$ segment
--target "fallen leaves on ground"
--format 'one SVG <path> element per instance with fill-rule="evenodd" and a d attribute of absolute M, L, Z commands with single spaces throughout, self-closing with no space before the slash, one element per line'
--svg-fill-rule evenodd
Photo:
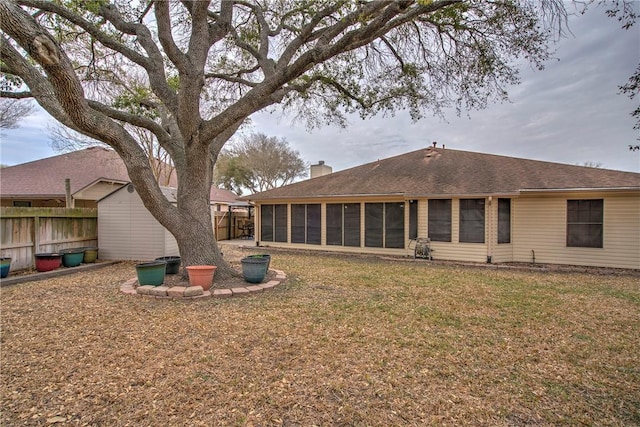
<path fill-rule="evenodd" d="M 640 371 L 637 364 L 640 345 L 640 284 L 637 275 L 532 272 L 439 265 L 423 261 L 397 261 L 374 258 L 273 252 L 271 266 L 285 271 L 290 279 L 278 288 L 250 296 L 185 302 L 148 299 L 122 295 L 118 287 L 136 274 L 132 263 L 123 263 L 96 270 L 1 289 L 1 425 L 146 426 L 294 426 L 485 425 L 489 426 L 602 425 L 640 425 Z"/>

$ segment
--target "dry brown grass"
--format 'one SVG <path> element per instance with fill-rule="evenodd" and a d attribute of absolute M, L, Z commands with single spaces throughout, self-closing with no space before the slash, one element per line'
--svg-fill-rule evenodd
<path fill-rule="evenodd" d="M 640 425 L 640 284 L 637 276 L 552 273 L 478 269 L 356 257 L 315 256 L 273 253 L 272 266 L 288 273 L 289 281 L 274 290 L 244 298 L 216 299 L 189 302 L 163 301 L 125 296 L 117 291 L 122 282 L 135 275 L 132 264 L 121 264 L 90 272 L 2 289 L 1 425 L 10 425 L 183 426 L 326 426 L 473 425 L 502 426 L 611 425 Z"/>

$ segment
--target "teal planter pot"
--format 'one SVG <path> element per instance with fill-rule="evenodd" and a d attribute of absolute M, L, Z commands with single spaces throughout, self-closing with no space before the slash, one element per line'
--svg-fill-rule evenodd
<path fill-rule="evenodd" d="M 58 252 L 62 255 L 62 265 L 66 267 L 75 267 L 81 264 L 83 260 L 85 251 L 84 248 L 73 248 L 71 249 L 65 249 Z"/>
<path fill-rule="evenodd" d="M 264 279 L 266 275 L 268 268 L 269 263 L 269 259 L 265 257 L 246 257 L 241 260 L 242 269 L 244 280 L 250 283 L 261 283 Z"/>
<path fill-rule="evenodd" d="M 135 265 L 138 279 L 138 282 L 140 286 L 148 285 L 157 286 L 161 285 L 164 281 L 165 274 L 167 262 L 163 261 L 154 261 L 152 262 L 143 263 Z"/>
<path fill-rule="evenodd" d="M 156 261 L 164 261 L 167 263 L 166 270 L 166 274 L 178 274 L 181 262 L 181 258 L 178 256 L 165 256 L 167 257 L 162 257 L 156 258 Z"/>
<path fill-rule="evenodd" d="M 12 258 L 8 257 L 1 257 L 0 260 L 0 278 L 4 278 L 8 276 L 10 269 Z"/>
<path fill-rule="evenodd" d="M 270 265 L 271 255 L 269 254 L 258 254 L 254 255 L 251 255 L 247 256 L 247 258 L 254 259 L 266 258 L 267 260 L 267 272 L 268 270 Z"/>

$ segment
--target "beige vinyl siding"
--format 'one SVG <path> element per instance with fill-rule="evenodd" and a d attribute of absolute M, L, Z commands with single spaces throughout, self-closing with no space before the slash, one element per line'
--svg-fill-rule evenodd
<path fill-rule="evenodd" d="M 459 243 L 459 223 L 460 217 L 459 212 L 460 202 L 460 198 L 453 198 L 451 205 L 451 242 L 431 242 L 431 248 L 434 250 L 433 255 L 433 260 L 447 260 L 469 262 L 486 262 L 487 252 L 487 231 L 488 233 L 487 219 L 489 214 L 488 209 L 485 209 L 485 243 Z M 424 215 L 425 219 L 424 234 L 419 230 L 419 237 L 428 236 L 427 223 L 428 225 L 428 202 L 426 199 L 423 204 L 425 210 L 421 211 L 419 205 L 419 217 Z"/>
<path fill-rule="evenodd" d="M 553 197 L 520 197 L 514 200 L 512 207 L 512 240 L 514 251 L 514 262 L 532 262 L 534 253 L 536 262 L 545 263 L 622 268 L 640 268 L 640 193 L 631 194 L 609 195 L 601 193 L 564 194 Z M 603 248 L 579 248 L 566 246 L 567 199 L 604 199 L 604 209 Z"/>
<path fill-rule="evenodd" d="M 119 183 L 115 184 L 101 181 L 91 186 L 84 189 L 73 194 L 74 199 L 79 199 L 96 201 L 102 198 L 121 187 L 123 184 Z"/>
<path fill-rule="evenodd" d="M 177 243 L 171 234 L 160 224 L 155 219 L 145 207 L 136 192 L 130 193 L 124 188 L 98 202 L 98 229 L 99 255 L 101 259 L 136 260 L 149 261 L 162 256 L 178 255 Z"/>
<path fill-rule="evenodd" d="M 164 252 L 162 255 L 158 255 L 158 257 L 163 256 L 179 256 L 179 248 L 176 240 L 174 236 L 167 230 L 165 230 L 164 235 Z"/>
<path fill-rule="evenodd" d="M 511 200 L 511 244 L 497 244 L 498 222 L 498 196 L 487 197 L 485 208 L 485 243 L 459 243 L 459 198 L 452 198 L 452 242 L 431 242 L 434 260 L 446 260 L 485 263 L 490 255 L 493 263 L 514 262 L 533 262 L 532 249 L 537 263 L 577 265 L 623 268 L 640 268 L 640 191 L 630 192 L 594 192 L 550 193 L 534 195 L 508 196 Z M 322 245 L 290 244 L 291 212 L 291 200 L 274 200 L 264 204 L 288 204 L 288 243 L 260 242 L 263 246 L 285 247 L 312 250 L 324 250 L 343 253 L 355 252 L 373 254 L 404 255 L 413 256 L 413 250 L 409 245 L 408 235 L 409 215 L 405 210 L 405 249 L 373 248 L 365 247 L 364 202 L 399 202 L 399 198 L 383 197 L 365 198 L 306 199 L 297 201 L 293 203 L 321 203 Z M 604 248 L 574 248 L 566 246 L 567 199 L 593 199 L 604 198 Z M 326 245 L 326 203 L 361 203 L 361 238 L 360 247 Z M 418 199 L 418 237 L 428 237 L 428 199 Z M 260 230 L 260 215 L 256 214 L 256 235 L 259 242 Z"/>
<path fill-rule="evenodd" d="M 499 197 L 491 197 L 491 201 L 487 205 L 487 211 L 489 215 L 487 222 L 487 238 L 488 246 L 487 251 L 487 256 L 491 256 L 492 263 L 501 263 L 513 261 L 513 210 L 511 213 L 512 217 L 511 220 L 512 226 L 511 239 L 511 243 L 502 243 L 498 244 L 498 201 Z M 512 200 L 512 210 L 513 208 L 513 198 L 504 197 Z"/>

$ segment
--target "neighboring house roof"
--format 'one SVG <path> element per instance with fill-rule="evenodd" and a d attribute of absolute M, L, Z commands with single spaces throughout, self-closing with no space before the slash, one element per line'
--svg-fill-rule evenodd
<path fill-rule="evenodd" d="M 130 181 L 124 162 L 114 150 L 101 147 L 91 147 L 85 149 L 5 168 L 0 168 L 0 193 L 5 197 L 54 198 L 65 198 L 65 179 L 70 178 L 71 193 L 75 194 L 101 181 L 114 182 L 123 184 Z M 172 178 L 172 184 L 176 182 L 174 174 Z"/>
<path fill-rule="evenodd" d="M 411 197 L 426 196 L 433 197 L 459 195 L 515 194 L 525 190 L 590 189 L 640 188 L 640 173 L 626 172 L 509 157 L 441 148 L 430 147 L 367 164 L 240 198 L 255 201 L 284 198 L 295 198 L 400 194 Z"/>
<path fill-rule="evenodd" d="M 225 204 L 234 204 L 238 202 L 238 196 L 234 193 L 228 190 L 224 189 L 217 188 L 212 185 L 210 193 L 210 201 Z"/>
<path fill-rule="evenodd" d="M 212 187 L 210 193 L 210 200 L 211 204 L 233 204 L 237 202 L 238 196 L 232 192 L 227 190 Z M 169 202 L 173 203 L 177 203 L 177 188 L 173 187 L 162 187 L 161 185 L 160 189 Z M 126 185 L 112 192 L 98 200 L 99 202 L 110 197 L 120 191 L 123 191 L 129 185 Z"/>

